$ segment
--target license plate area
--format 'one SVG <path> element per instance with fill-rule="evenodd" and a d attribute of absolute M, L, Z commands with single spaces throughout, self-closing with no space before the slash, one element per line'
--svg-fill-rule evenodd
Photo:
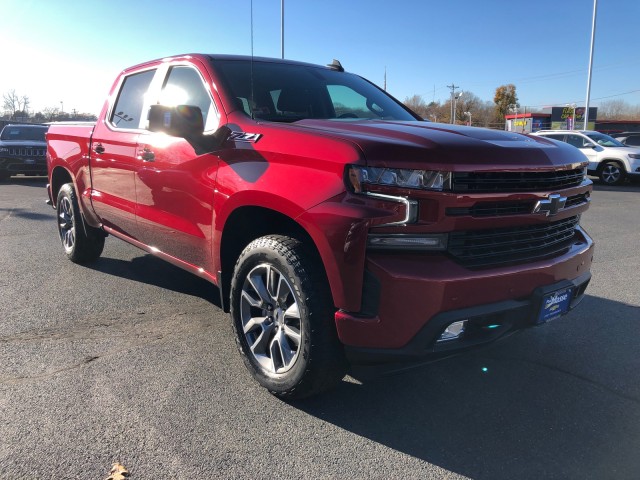
<path fill-rule="evenodd" d="M 568 312 L 570 308 L 573 292 L 573 287 L 568 287 L 553 291 L 544 295 L 541 302 L 536 323 L 541 324 L 555 319 Z"/>

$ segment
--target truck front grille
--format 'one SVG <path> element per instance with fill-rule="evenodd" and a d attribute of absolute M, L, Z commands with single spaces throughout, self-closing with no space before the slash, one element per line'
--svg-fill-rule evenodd
<path fill-rule="evenodd" d="M 556 190 L 578 186 L 582 183 L 584 176 L 584 168 L 560 171 L 528 172 L 454 172 L 452 187 L 453 192 L 515 192 Z"/>
<path fill-rule="evenodd" d="M 527 262 L 562 254 L 570 248 L 579 220 L 578 215 L 567 219 L 545 224 L 521 227 L 462 232 L 454 232 L 449 235 L 448 252 L 461 264 L 470 268 L 476 268 Z"/>
<path fill-rule="evenodd" d="M 536 201 L 517 201 L 515 202 L 479 202 L 471 207 L 451 207 L 446 209 L 446 216 L 470 216 L 478 218 L 481 217 L 494 217 L 514 215 L 531 214 Z M 564 208 L 574 207 L 585 204 L 589 201 L 589 193 L 584 193 L 568 197 Z"/>

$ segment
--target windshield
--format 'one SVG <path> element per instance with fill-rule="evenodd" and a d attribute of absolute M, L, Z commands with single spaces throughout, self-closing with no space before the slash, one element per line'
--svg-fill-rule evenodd
<path fill-rule="evenodd" d="M 605 134 L 600 133 L 596 132 L 593 132 L 584 134 L 594 141 L 599 145 L 606 147 L 623 147 L 623 144 L 617 140 Z"/>
<path fill-rule="evenodd" d="M 9 140 L 30 141 L 38 141 L 45 142 L 45 134 L 47 130 L 47 127 L 21 126 L 7 126 L 1 131 L 0 140 L 4 140 L 11 141 Z"/>
<path fill-rule="evenodd" d="M 417 119 L 402 106 L 377 87 L 362 78 L 352 74 L 312 66 L 254 61 L 252 66 L 249 60 L 215 60 L 211 63 L 221 75 L 241 108 L 248 114 L 257 119 L 282 122 L 292 122 L 304 119 L 370 119 L 416 121 Z M 253 82 L 251 73 L 253 67 Z"/>

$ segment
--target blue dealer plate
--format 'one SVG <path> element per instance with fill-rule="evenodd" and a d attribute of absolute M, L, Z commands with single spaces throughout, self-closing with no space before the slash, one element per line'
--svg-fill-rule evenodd
<path fill-rule="evenodd" d="M 544 323 L 560 316 L 568 311 L 572 297 L 572 288 L 567 288 L 550 293 L 544 296 L 540 312 L 538 318 L 538 323 Z"/>

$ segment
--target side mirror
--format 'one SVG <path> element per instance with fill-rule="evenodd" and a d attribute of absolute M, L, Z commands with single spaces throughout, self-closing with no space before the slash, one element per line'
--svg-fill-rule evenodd
<path fill-rule="evenodd" d="M 172 136 L 186 138 L 202 134 L 204 130 L 204 125 L 202 113 L 199 107 L 188 105 L 180 105 L 171 107 L 162 105 L 151 105 L 148 116 L 149 124 L 149 130 L 155 132 L 163 132 Z"/>

